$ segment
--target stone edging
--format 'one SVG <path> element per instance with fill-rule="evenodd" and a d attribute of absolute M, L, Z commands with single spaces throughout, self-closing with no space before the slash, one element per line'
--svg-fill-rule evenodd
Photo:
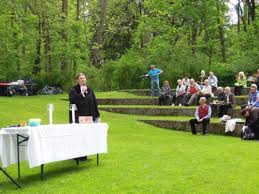
<path fill-rule="evenodd" d="M 161 120 L 140 120 L 140 121 L 157 127 L 175 130 L 191 132 L 189 121 L 179 121 Z M 215 134 L 225 135 L 225 123 L 210 123 L 208 126 L 208 133 Z M 230 133 L 229 134 L 229 135 L 234 136 L 240 136 L 240 131 L 243 125 L 238 123 L 237 125 L 236 123 L 236 128 L 234 132 Z M 201 131 L 201 125 L 198 125 L 197 127 L 197 131 Z"/>
<path fill-rule="evenodd" d="M 124 114 L 144 115 L 149 116 L 194 116 L 195 110 L 195 108 L 176 107 L 174 108 L 138 108 L 136 107 L 132 108 L 110 107 L 99 107 L 100 110 L 117 113 Z M 239 115 L 240 110 L 234 110 L 233 117 L 240 117 L 240 113 Z M 212 116 L 216 117 L 217 115 L 216 111 L 212 111 Z"/>
<path fill-rule="evenodd" d="M 97 99 L 98 104 L 101 105 L 158 105 L 158 97 L 153 97 L 155 98 L 106 98 L 102 99 L 102 98 Z M 236 104 L 239 105 L 247 104 L 247 97 L 243 97 L 245 98 L 236 98 Z"/>

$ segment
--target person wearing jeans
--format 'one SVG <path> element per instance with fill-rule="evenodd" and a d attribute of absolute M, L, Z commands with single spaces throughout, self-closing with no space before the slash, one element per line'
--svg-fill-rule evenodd
<path fill-rule="evenodd" d="M 160 96 L 160 89 L 159 76 L 163 71 L 159 69 L 155 68 L 155 65 L 152 65 L 150 66 L 151 70 L 145 75 L 143 76 L 148 77 L 149 77 L 151 81 L 151 96 L 155 96 L 155 92 L 154 90 L 155 84 L 157 89 L 158 93 L 157 91 L 157 96 Z"/>
<path fill-rule="evenodd" d="M 194 135 L 198 134 L 197 133 L 195 125 L 198 124 L 202 124 L 203 134 L 204 136 L 207 132 L 207 125 L 209 124 L 211 116 L 211 108 L 210 106 L 206 104 L 206 99 L 205 97 L 201 97 L 199 101 L 199 105 L 200 104 L 196 109 L 195 114 L 195 119 L 191 119 L 190 122 L 192 133 Z"/>

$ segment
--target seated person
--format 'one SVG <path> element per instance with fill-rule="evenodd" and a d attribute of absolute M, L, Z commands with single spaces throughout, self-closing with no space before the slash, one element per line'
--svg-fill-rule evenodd
<path fill-rule="evenodd" d="M 198 94 L 200 91 L 201 90 L 199 85 L 197 84 L 193 78 L 191 79 L 190 80 L 190 84 L 187 90 L 185 97 L 185 105 L 187 106 L 191 105 L 194 101 L 194 100 L 198 98 Z"/>
<path fill-rule="evenodd" d="M 176 92 L 174 96 L 173 94 L 172 102 L 172 106 L 175 106 L 173 105 L 178 104 L 180 106 L 183 104 L 184 96 L 186 92 L 185 86 L 183 84 L 181 79 L 180 78 L 177 82 Z"/>
<path fill-rule="evenodd" d="M 251 108 L 245 108 L 241 110 L 241 115 L 242 115 L 246 118 L 245 125 L 246 128 L 250 128 L 255 135 L 255 139 L 259 139 L 259 108 L 257 107 L 251 107 L 253 108 L 249 107 Z"/>
<path fill-rule="evenodd" d="M 199 105 L 200 104 L 196 109 L 195 114 L 195 119 L 191 119 L 190 121 L 191 129 L 193 135 L 196 135 L 197 133 L 195 126 L 195 124 L 199 124 L 202 123 L 203 130 L 203 134 L 204 136 L 207 132 L 207 125 L 209 124 L 211 116 L 211 108 L 210 106 L 206 104 L 206 99 L 205 97 L 201 97 L 199 101 Z"/>
<path fill-rule="evenodd" d="M 21 85 L 20 86 L 18 90 L 20 95 L 24 96 L 28 96 L 28 91 L 27 87 L 23 84 Z"/>
<path fill-rule="evenodd" d="M 234 90 L 234 94 L 237 95 L 241 95 L 242 91 L 242 88 L 247 87 L 247 80 L 245 76 L 244 72 L 240 71 L 242 72 L 239 72 L 237 79 L 237 82 L 233 85 L 235 85 Z"/>
<path fill-rule="evenodd" d="M 253 84 L 252 83 L 250 90 L 250 92 L 248 102 L 248 106 L 259 106 L 258 104 L 259 104 L 258 100 L 259 101 L 257 98 L 259 98 L 259 91 L 257 89 L 257 85 Z"/>
<path fill-rule="evenodd" d="M 190 79 L 188 77 L 184 77 L 182 80 L 182 84 L 185 86 L 186 92 L 188 87 L 189 87 L 190 83 Z"/>
<path fill-rule="evenodd" d="M 162 88 L 162 93 L 160 97 L 159 98 L 159 103 L 160 107 L 162 105 L 167 105 L 168 100 L 170 99 L 171 93 L 171 88 L 169 82 L 170 81 L 165 80 Z"/>
<path fill-rule="evenodd" d="M 11 96 L 16 95 L 16 91 L 14 86 L 8 86 L 7 89 L 7 96 Z"/>
<path fill-rule="evenodd" d="M 209 97 L 210 98 L 215 96 L 214 95 L 212 92 L 212 88 L 209 84 L 209 82 L 207 78 L 204 82 L 204 84 L 200 92 L 199 93 L 199 97 L 205 97 L 208 102 Z"/>
<path fill-rule="evenodd" d="M 211 70 L 209 73 L 208 81 L 209 79 L 209 85 L 212 87 L 212 91 L 213 93 L 216 92 L 218 85 L 218 79 L 217 78 Z"/>
<path fill-rule="evenodd" d="M 201 70 L 201 74 L 197 81 L 197 85 L 198 83 L 201 88 L 202 88 L 204 84 L 204 82 L 207 78 L 208 79 L 206 75 L 205 76 L 205 71 L 203 70 Z"/>
<path fill-rule="evenodd" d="M 253 76 L 254 82 L 257 86 L 258 89 L 259 87 L 259 69 L 257 69 L 257 71 Z"/>
<path fill-rule="evenodd" d="M 230 111 L 228 110 L 233 110 L 233 105 L 235 104 L 235 100 L 234 96 L 231 92 L 230 87 L 226 87 L 225 89 L 225 93 L 222 87 L 218 87 L 218 95 L 217 100 L 223 103 L 217 104 L 217 113 L 219 118 L 223 117 L 224 115 L 228 115 Z"/>

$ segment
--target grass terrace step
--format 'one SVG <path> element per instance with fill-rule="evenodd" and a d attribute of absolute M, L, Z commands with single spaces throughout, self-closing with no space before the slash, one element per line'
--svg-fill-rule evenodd
<path fill-rule="evenodd" d="M 158 97 L 137 97 L 131 96 L 133 97 L 119 97 L 121 98 L 116 97 L 108 98 L 110 97 L 103 98 L 99 98 L 98 96 L 97 102 L 98 100 L 98 104 L 103 105 L 158 105 Z M 247 104 L 247 100 L 249 98 L 246 96 L 237 96 L 236 99 L 236 104 L 239 105 Z M 215 97 L 214 99 L 216 99 Z"/>
<path fill-rule="evenodd" d="M 119 90 L 123 92 L 128 92 L 135 95 L 144 96 L 150 96 L 150 89 L 133 89 L 129 90 Z M 244 88 L 242 90 L 242 95 L 248 95 L 250 91 L 250 88 L 248 87 Z M 234 87 L 229 87 L 231 88 L 231 92 L 234 93 Z M 175 93 L 176 89 L 174 89 L 170 90 L 174 93 Z"/>
<path fill-rule="evenodd" d="M 175 130 L 191 132 L 191 128 L 190 125 L 189 120 L 185 121 L 181 121 L 163 120 L 139 120 L 147 124 L 149 124 L 157 127 Z M 207 129 L 209 134 L 216 134 L 225 135 L 225 123 L 215 122 L 211 122 L 208 126 L 208 128 Z M 240 136 L 240 132 L 242 128 L 243 124 L 241 123 L 237 123 L 236 126 L 235 130 L 231 133 L 228 135 L 236 136 Z M 197 131 L 202 131 L 202 125 L 197 125 L 196 127 Z"/>
<path fill-rule="evenodd" d="M 117 113 L 126 114 L 142 115 L 155 116 L 193 116 L 196 108 L 195 106 L 187 106 L 189 107 L 181 106 L 182 107 L 176 106 L 173 107 L 169 106 L 156 106 L 138 105 L 120 105 L 116 106 L 99 106 L 99 109 L 105 111 Z M 233 112 L 233 117 L 237 118 L 240 117 L 240 109 L 237 107 Z M 215 117 L 217 116 L 217 112 L 214 108 L 212 111 L 212 115 Z"/>

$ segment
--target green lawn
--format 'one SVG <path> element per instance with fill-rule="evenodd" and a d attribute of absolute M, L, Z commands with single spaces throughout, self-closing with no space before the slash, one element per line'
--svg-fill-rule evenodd
<path fill-rule="evenodd" d="M 40 181 L 39 173 L 40 169 L 36 168 L 30 169 L 27 163 L 22 163 L 22 177 L 19 182 L 23 187 L 22 191 L 17 189 L 0 173 L 0 193 L 23 193 L 27 194 L 46 193 L 65 193 L 69 194 L 74 193 L 192 193 L 258 193 L 259 187 L 259 155 L 255 154 L 259 151 L 259 144 L 255 141 L 242 141 L 238 138 L 225 136 L 207 135 L 209 136 L 194 136 L 189 133 L 157 128 L 137 121 L 146 116 L 127 115 L 123 115 L 105 112 L 101 112 L 102 121 L 109 123 L 108 140 L 109 153 L 100 156 L 100 165 L 96 167 L 96 156 L 90 156 L 90 160 L 83 162 L 77 167 L 73 160 L 52 163 L 45 166 L 46 174 L 46 181 Z M 3 127 L 7 125 L 15 124 L 35 117 L 42 118 L 43 123 L 47 123 L 47 103 L 54 103 L 55 107 L 54 116 L 54 123 L 67 123 L 68 119 L 68 102 L 60 99 L 64 98 L 64 95 L 52 96 L 16 97 L 9 98 L 5 97 L 0 97 L 1 110 L 0 115 L 0 126 Z M 6 169 L 12 176 L 16 177 L 17 173 L 17 165 L 12 165 Z M 184 117 L 180 119 L 189 118 Z"/>

